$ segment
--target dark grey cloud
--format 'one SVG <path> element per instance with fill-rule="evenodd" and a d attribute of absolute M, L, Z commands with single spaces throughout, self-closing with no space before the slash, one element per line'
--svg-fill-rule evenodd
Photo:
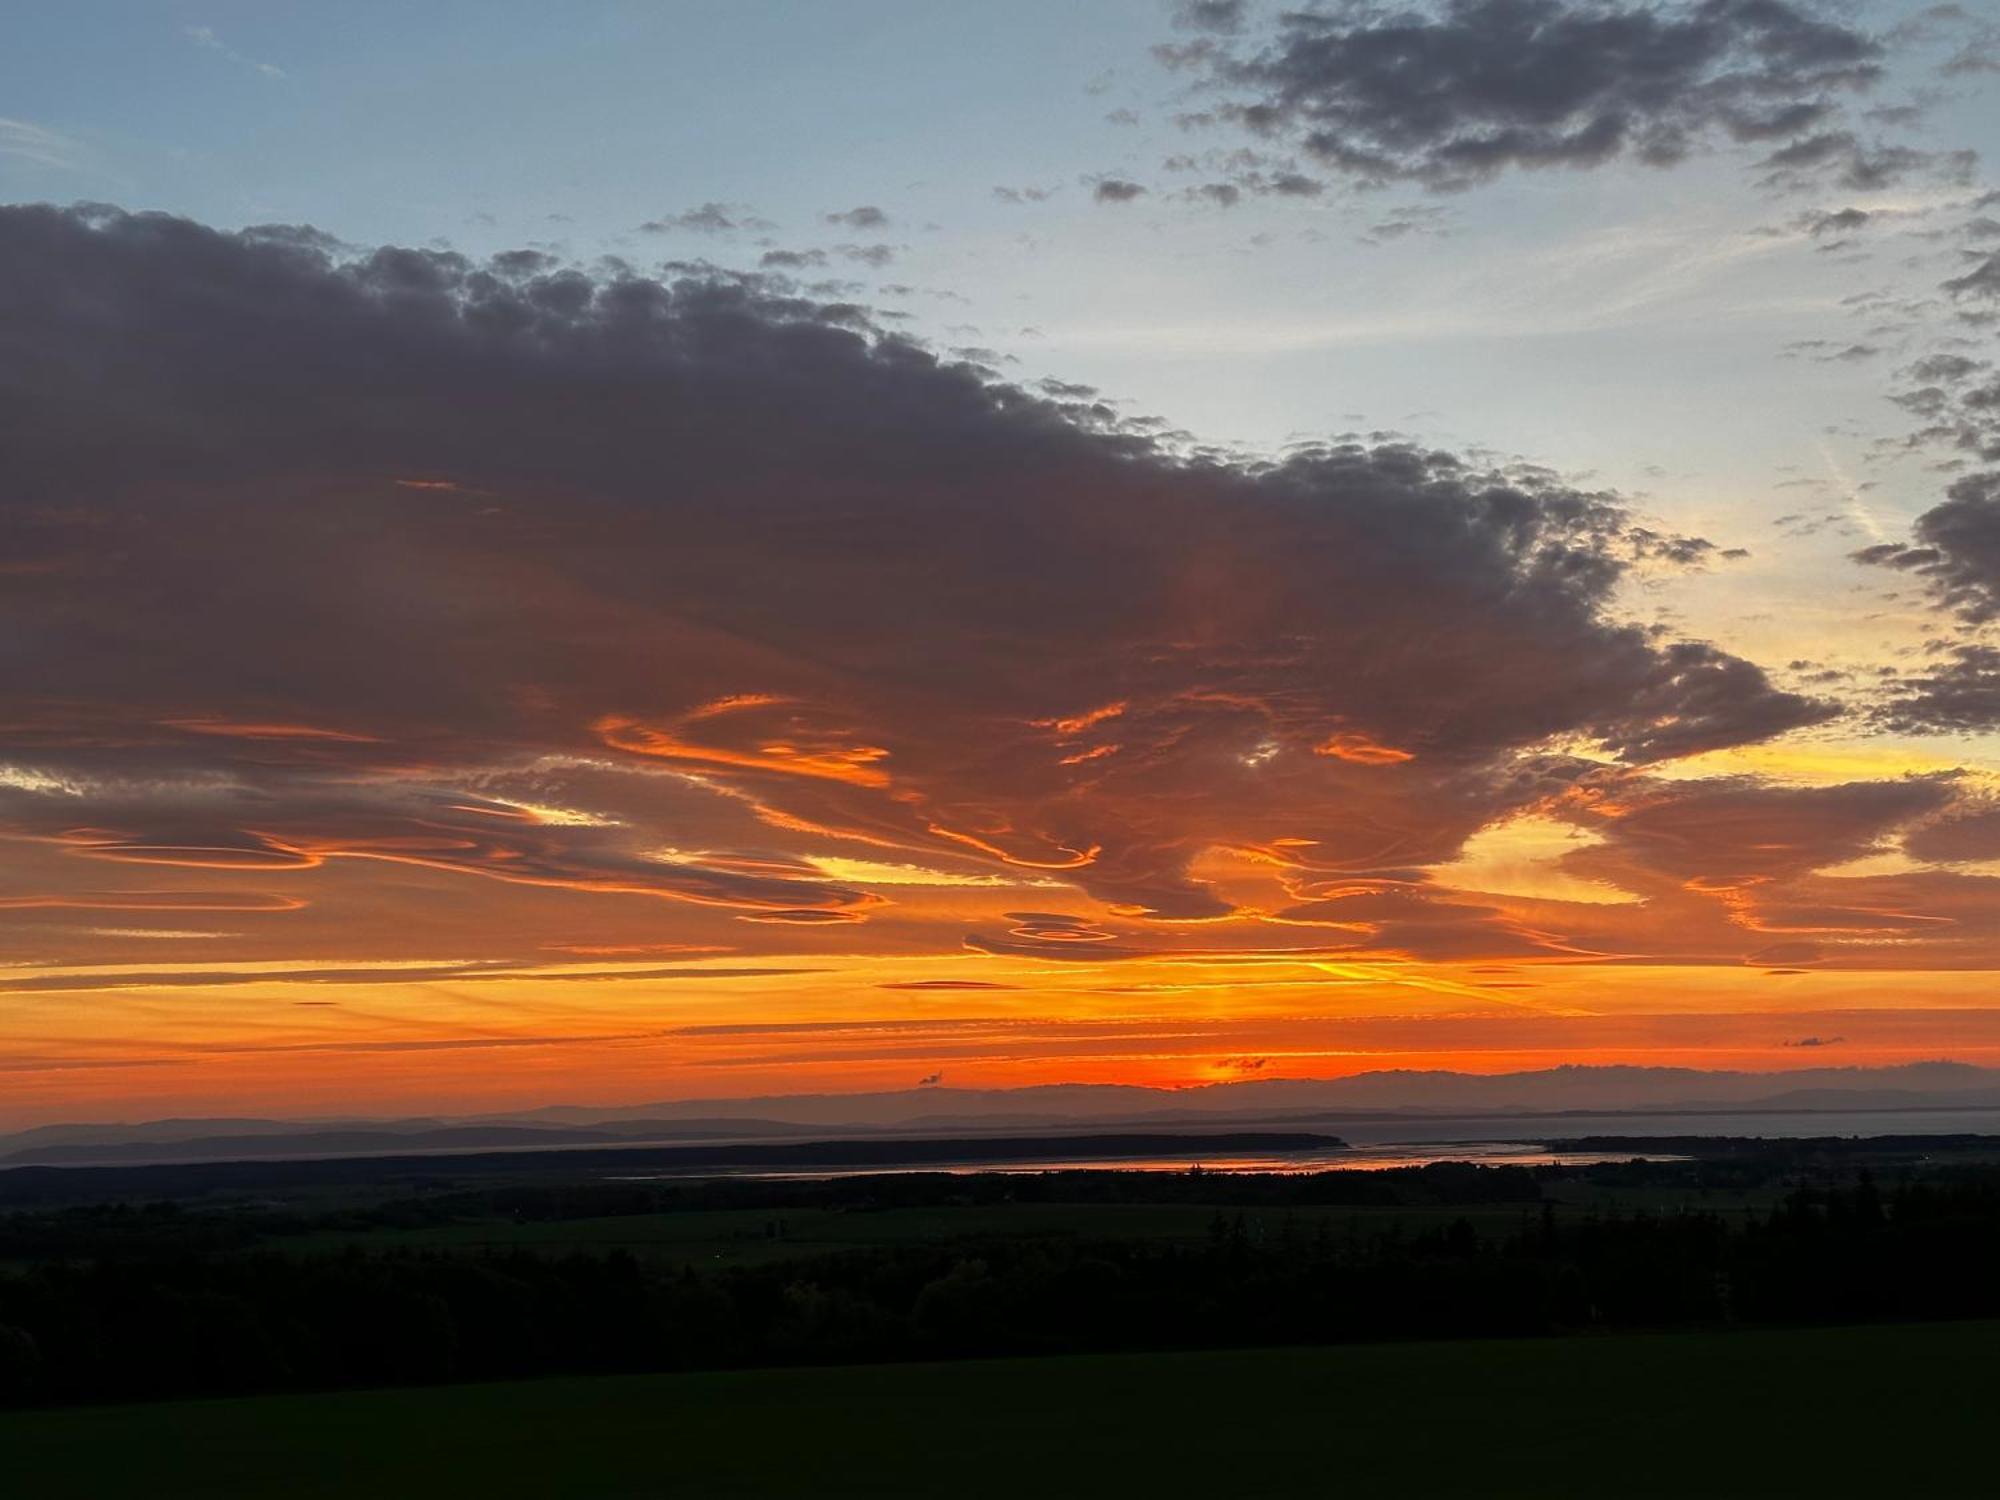
<path fill-rule="evenodd" d="M 2000 808 L 1970 804 L 1946 816 L 1927 823 L 1904 838 L 1904 849 L 1917 859 L 1944 864 L 1979 863 L 2000 860 Z"/>
<path fill-rule="evenodd" d="M 222 233 L 164 216 L 38 207 L 0 209 L 1 719 L 9 725 L 0 827 L 18 852 L 0 886 L 26 904 L 194 868 L 300 893 L 357 868 L 483 877 L 492 887 L 667 899 L 705 920 L 783 922 L 804 935 L 893 909 L 774 846 L 798 838 L 930 866 L 1067 882 L 1133 912 L 1200 917 L 1228 909 L 1189 869 L 1215 843 L 1283 848 L 1303 872 L 1404 871 L 1451 858 L 1470 832 L 1587 774 L 1550 745 L 1586 739 L 1630 766 L 1770 737 L 1833 713 L 1708 643 L 1664 639 L 1614 613 L 1632 569 L 1701 559 L 1708 549 L 1640 527 L 1617 496 L 1404 443 L 1327 442 L 1270 465 L 1187 455 L 1095 400 L 1050 399 L 881 330 L 862 307 L 809 301 L 783 280 L 697 268 L 670 280 L 395 248 L 349 253 L 312 234 Z M 1006 942 L 1063 942 L 1051 917 Z"/>
<path fill-rule="evenodd" d="M 1246 18 L 1247 0 L 1178 0 L 1173 13 L 1174 24 L 1184 29 L 1222 34 L 1236 34 L 1242 30 Z"/>
<path fill-rule="evenodd" d="M 643 232 L 661 234 L 678 231 L 705 234 L 725 234 L 742 230 L 763 231 L 776 227 L 772 223 L 740 205 L 708 201 L 694 208 L 648 221 L 639 226 Z"/>
<path fill-rule="evenodd" d="M 1922 580 L 1931 604 L 1954 621 L 1956 638 L 1933 641 L 1921 671 L 1900 674 L 1889 687 L 1877 715 L 1887 726 L 1907 732 L 1980 732 L 2000 727 L 2000 652 L 1990 642 L 1991 627 L 2000 620 L 2000 375 L 1991 359 L 1960 352 L 1982 345 L 1962 335 L 1936 340 L 1931 350 L 1897 372 L 1905 383 L 1890 398 L 1920 424 L 1891 447 L 1937 454 L 1933 467 L 1955 474 L 1940 501 L 1912 522 L 1910 541 L 1873 544 L 1851 555 L 1864 565 L 1901 571 Z M 1962 245 L 1959 255 L 1972 267 L 1939 287 L 1957 305 L 1959 321 L 1983 332 L 2000 300 L 2000 255 Z M 1984 239 L 1983 221 L 1975 217 L 1943 232 L 1964 242 Z M 1966 206 L 1976 213 L 1995 196 L 1987 192 Z"/>
<path fill-rule="evenodd" d="M 1315 198 L 1326 192 L 1327 183 L 1302 171 L 1294 158 L 1240 148 L 1199 153 L 1178 152 L 1163 160 L 1163 169 L 1176 173 L 1205 173 L 1221 178 L 1223 184 L 1249 195 L 1295 199 Z"/>
<path fill-rule="evenodd" d="M 1967 255 L 1972 267 L 1963 274 L 1943 283 L 1943 289 L 1955 296 L 1983 299 L 2000 299 L 2000 252 Z"/>
<path fill-rule="evenodd" d="M 833 254 L 849 262 L 879 268 L 888 264 L 895 259 L 895 247 L 888 244 L 877 243 L 873 244 L 843 244 L 833 247 Z"/>
<path fill-rule="evenodd" d="M 1936 643 L 1922 670 L 1901 675 L 1890 687 L 1878 715 L 1887 726 L 1907 732 L 1981 732 L 2000 725 L 2000 655 L 1983 635 L 2000 616 L 2000 468 L 2000 387 L 1992 362 L 1946 348 L 1925 355 L 1900 371 L 1907 384 L 1892 398 L 1922 424 L 1902 442 L 1909 448 L 1943 450 L 1943 466 L 1964 470 L 1946 486 L 1945 498 L 1915 519 L 1909 541 L 1875 544 L 1853 554 L 1858 563 L 1905 572 L 1923 580 L 1932 605 L 1953 618 L 1962 634 L 1956 641 Z M 1973 257 L 1975 269 L 1944 284 L 1943 290 L 1957 298 L 1979 301 L 2000 296 L 2000 266 L 1993 257 Z"/>
<path fill-rule="evenodd" d="M 1963 642 L 1950 646 L 1924 670 L 1899 676 L 1893 696 L 1878 717 L 1887 728 L 1909 733 L 1982 733 L 2000 726 L 2000 649 L 1974 642 Z"/>
<path fill-rule="evenodd" d="M 1926 386 L 1957 383 L 1968 378 L 1984 368 L 1983 362 L 1965 356 L 1946 352 L 1927 356 L 1914 362 L 1906 372 L 1915 380 Z"/>
<path fill-rule="evenodd" d="M 845 211 L 829 212 L 823 215 L 824 221 L 856 229 L 874 229 L 886 227 L 890 221 L 889 215 L 879 207 L 872 205 L 862 205 Z"/>
<path fill-rule="evenodd" d="M 1959 79 L 2000 72 L 2000 22 L 1989 15 L 1975 15 L 1959 4 L 1951 3 L 1930 6 L 1896 28 L 1915 42 L 1947 41 L 1953 43 L 1953 50 L 1937 66 L 1938 75 L 1947 79 Z"/>
<path fill-rule="evenodd" d="M 1958 640 L 1936 643 L 1921 669 L 1895 677 L 1877 717 L 1888 727 L 1905 732 L 1975 733 L 2000 727 L 2000 652 L 1984 638 L 1987 628 L 2000 618 L 2000 472 L 1987 470 L 1963 475 L 1947 486 L 1946 499 L 1916 518 L 1911 542 L 1874 544 L 1853 555 L 1862 564 L 1901 570 L 1922 579 L 1935 606 L 1956 618 L 1962 634 Z M 2000 383 L 1988 382 L 1961 397 L 1985 405 L 1963 442 L 1978 443 L 1982 432 L 1979 421 L 1992 422 L 1992 402 L 2000 396 Z M 1957 362 L 1946 358 L 1921 362 L 1933 371 L 1964 377 Z M 1983 455 L 1990 461 L 2000 456 L 1990 451 Z"/>
<path fill-rule="evenodd" d="M 1880 544 L 1855 554 L 1859 561 L 1913 572 L 1927 580 L 1939 604 L 1971 624 L 1982 625 L 2000 618 L 2000 474 L 1982 473 L 1964 476 L 1947 487 L 1947 499 L 1921 515 L 1913 525 L 1914 544 Z"/>
<path fill-rule="evenodd" d="M 1358 237 L 1362 243 L 1379 245 L 1410 237 L 1442 236 L 1448 233 L 1446 209 L 1432 204 L 1402 206 L 1392 210 Z"/>
<path fill-rule="evenodd" d="M 1130 180 L 1117 177 L 1100 177 L 1091 182 L 1093 199 L 1100 203 L 1125 203 L 1146 195 L 1147 190 L 1144 186 Z"/>
<path fill-rule="evenodd" d="M 1950 183 L 1966 184 L 1977 164 L 1977 154 L 1969 149 L 1933 152 L 1897 144 L 1865 141 L 1849 130 L 1831 130 L 1796 139 L 1760 160 L 1766 185 L 1794 190 L 1826 183 L 1853 191 L 1881 191 L 1915 175 L 1928 174 Z"/>
<path fill-rule="evenodd" d="M 1319 180 L 1295 171 L 1282 171 L 1263 179 L 1253 179 L 1251 186 L 1255 189 L 1279 196 L 1299 198 L 1319 196 L 1325 190 L 1325 184 Z"/>
<path fill-rule="evenodd" d="M 1840 210 L 1811 212 L 1801 217 L 1799 224 L 1807 233 L 1816 238 L 1828 235 L 1848 235 L 1870 223 L 1877 215 L 1861 208 L 1849 207 Z"/>
<path fill-rule="evenodd" d="M 1712 890 L 1746 891 L 1806 877 L 1827 867 L 1879 852 L 1896 832 L 1951 805 L 1958 791 L 1952 778 L 1931 776 L 1815 787 L 1772 786 L 1741 777 L 1654 786 L 1601 828 L 1608 842 L 1579 863 L 1579 868 L 1616 869 L 1618 880 L 1636 891 L 1635 868 L 1676 883 L 1696 882 Z"/>
<path fill-rule="evenodd" d="M 1189 120 L 1236 123 L 1259 136 L 1292 144 L 1324 169 L 1367 183 L 1410 181 L 1435 189 L 1461 189 L 1514 169 L 1594 166 L 1623 158 L 1663 167 L 1717 143 L 1765 147 L 1764 168 L 1773 180 L 1789 183 L 1822 177 L 1861 189 L 1936 165 L 1924 152 L 1861 138 L 1845 122 L 1847 105 L 1883 76 L 1884 43 L 1832 15 L 1783 0 L 1700 0 L 1663 4 L 1594 0 L 1435 0 L 1394 8 L 1362 0 L 1338 0 L 1322 9 L 1284 11 L 1271 31 L 1248 41 L 1211 36 L 1155 49 L 1166 64 L 1192 72 L 1217 92 L 1218 103 Z"/>

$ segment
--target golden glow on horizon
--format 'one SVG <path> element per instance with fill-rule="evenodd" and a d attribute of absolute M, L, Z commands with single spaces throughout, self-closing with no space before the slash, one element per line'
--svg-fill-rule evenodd
<path fill-rule="evenodd" d="M 943 1067 L 949 1083 L 982 1088 L 1062 1081 L 1123 1081 L 1175 1086 L 1212 1081 L 1224 1059 L 1263 1059 L 1257 1077 L 1310 1077 L 1398 1067 L 1500 1072 L 1577 1061 L 1769 1069 L 1952 1056 L 2000 1061 L 2000 1016 L 1988 1006 L 1985 974 L 1792 974 L 1678 968 L 1487 965 L 1445 967 L 1299 959 L 1215 959 L 1108 964 L 949 959 L 800 959 L 743 969 L 729 958 L 691 957 L 674 982 L 655 980 L 642 962 L 590 963 L 591 976 L 563 977 L 559 966 L 505 972 L 503 991 L 467 980 L 398 981 L 404 963 L 334 963 L 376 977 L 324 985 L 285 978 L 219 989 L 190 984 L 124 989 L 109 968 L 83 1027 L 77 1012 L 20 1014 L 2 1058 L 14 1110 L 58 1101 L 85 1114 L 123 1102 L 160 1113 L 208 1096 L 299 1110 L 309 1102 L 382 1111 L 427 1088 L 437 1109 L 906 1086 Z M 167 1006 L 175 1028 L 141 1044 L 130 1034 Z M 165 978 L 202 972 L 187 964 L 149 966 Z M 62 969 L 0 972 L 6 982 Z M 273 961 L 252 971 L 301 968 Z"/>

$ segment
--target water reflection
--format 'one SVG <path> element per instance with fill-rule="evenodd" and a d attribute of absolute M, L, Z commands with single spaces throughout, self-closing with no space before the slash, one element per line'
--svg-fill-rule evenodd
<path fill-rule="evenodd" d="M 1358 1148 L 1331 1147 L 1284 1153 L 1062 1158 L 995 1161 L 969 1156 L 959 1161 L 815 1167 L 808 1166 L 719 1168 L 712 1166 L 613 1176 L 610 1180 L 634 1182 L 723 1177 L 763 1180 L 816 1180 L 884 1175 L 1000 1173 L 1025 1174 L 1076 1171 L 1122 1171 L 1185 1173 L 1195 1170 L 1240 1173 L 1286 1173 L 1419 1167 L 1445 1161 L 1494 1166 L 1582 1165 L 1609 1160 L 1679 1160 L 1665 1153 L 1551 1151 L 1536 1143 L 1491 1141 L 1381 1143 Z"/>

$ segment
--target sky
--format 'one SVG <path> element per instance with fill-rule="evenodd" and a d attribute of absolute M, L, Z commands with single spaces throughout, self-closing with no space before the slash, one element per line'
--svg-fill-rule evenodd
<path fill-rule="evenodd" d="M 1115 1081 L 1174 1086 L 1409 1067 L 1489 1072 L 1603 1062 L 1762 1070 L 1941 1058 L 2000 1064 L 2000 173 L 2000 13 L 1989 5 L 1631 0 L 1030 4 L 80 4 L 8 15 L 0 69 L 0 1124 L 184 1114 L 399 1114 L 889 1088 Z"/>

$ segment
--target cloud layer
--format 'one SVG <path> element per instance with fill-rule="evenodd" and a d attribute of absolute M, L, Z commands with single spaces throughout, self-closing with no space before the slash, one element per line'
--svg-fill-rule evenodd
<path fill-rule="evenodd" d="M 167 1056 L 192 1013 L 249 1016 L 200 1042 L 219 1058 L 400 1057 L 450 1040 L 577 1035 L 633 1070 L 673 1020 L 740 1025 L 742 996 L 812 995 L 779 1017 L 838 1018 L 860 993 L 910 1019 L 977 998 L 1008 1010 L 1003 1045 L 1055 1059 L 1080 1044 L 1062 1014 L 1156 1016 L 1104 1047 L 1192 1046 L 1165 1016 L 1270 993 L 1299 1015 L 1327 1015 L 1363 986 L 1418 1014 L 1573 1019 L 1589 1009 L 1549 973 L 1584 966 L 1780 972 L 1989 967 L 1999 938 L 1982 793 L 1951 774 L 1806 788 L 1688 772 L 1682 761 L 1815 730 L 1838 713 L 1716 645 L 1631 622 L 1632 589 L 1662 571 L 1722 565 L 1715 546 L 1661 531 L 1620 496 L 1546 472 L 1388 440 L 1305 442 L 1272 459 L 1161 440 L 1077 384 L 1025 388 L 883 330 L 864 308 L 805 297 L 784 277 L 344 246 L 309 228 L 217 232 L 178 218 L 43 207 L 0 210 L 0 568 L 1 991 L 114 1009 L 155 1052 L 66 1032 L 5 1066 L 117 1068 Z M 1944 514 L 1928 522 L 1918 563 L 1959 610 L 1980 608 L 1975 535 Z M 1282 1027 L 1229 1031 L 1230 1059 L 1279 1055 Z M 415 994 L 453 1021 L 413 1028 L 391 997 Z M 1470 859 L 1497 839 L 1532 855 Z"/>
<path fill-rule="evenodd" d="M 1471 831 L 1582 771 L 1552 747 L 1576 741 L 1628 766 L 1761 739 L 1827 715 L 1707 643 L 1660 641 L 1613 617 L 1620 581 L 1663 545 L 1612 497 L 1411 447 L 1334 444 L 1269 464 L 1183 457 L 1070 403 L 1034 396 L 753 278 L 653 279 L 392 248 L 349 260 L 310 230 L 217 234 L 184 221 L 95 210 L 0 213 L 10 591 L 6 707 L 19 771 L 5 800 L 15 830 L 81 861 L 283 873 L 356 858 L 724 905 L 799 922 L 862 915 L 874 901 L 771 849 L 794 835 L 1063 880 L 1133 912 L 1214 917 L 1230 906 L 1189 871 L 1209 846 L 1293 839 L 1308 863 L 1360 871 L 1446 860 Z M 536 774 L 564 760 L 640 774 L 661 811 L 562 821 L 468 793 L 471 780 Z"/>

